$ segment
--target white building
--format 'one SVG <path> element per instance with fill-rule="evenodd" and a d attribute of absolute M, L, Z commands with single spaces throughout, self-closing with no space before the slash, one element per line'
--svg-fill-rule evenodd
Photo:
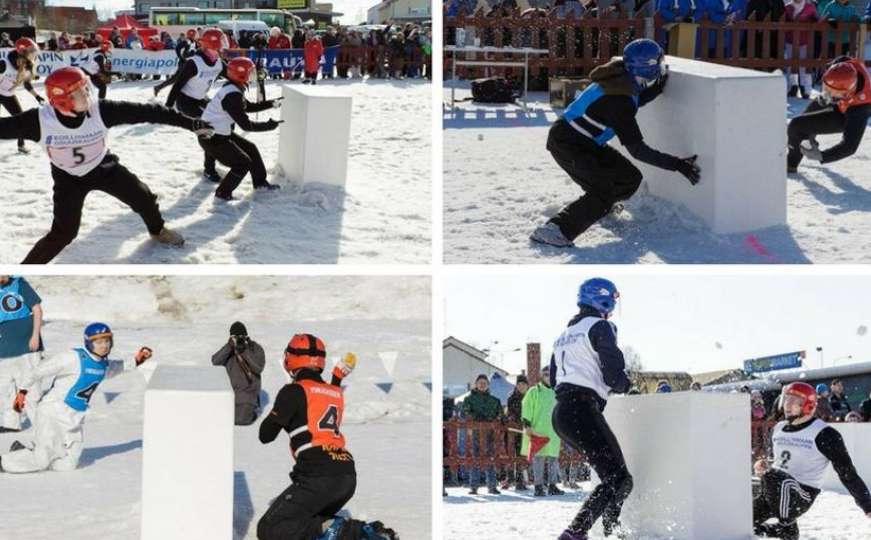
<path fill-rule="evenodd" d="M 431 19 L 431 3 L 427 0 L 382 0 L 380 3 L 374 6 L 367 11 L 367 22 L 370 24 L 381 24 L 387 22 L 395 23 L 408 22 L 423 22 Z"/>
<path fill-rule="evenodd" d="M 452 397 L 462 394 L 469 390 L 476 377 L 481 374 L 485 374 L 489 378 L 498 373 L 503 377 L 508 377 L 508 372 L 488 362 L 486 353 L 472 346 L 453 337 L 448 337 L 443 342 L 443 389 L 445 394 Z"/>

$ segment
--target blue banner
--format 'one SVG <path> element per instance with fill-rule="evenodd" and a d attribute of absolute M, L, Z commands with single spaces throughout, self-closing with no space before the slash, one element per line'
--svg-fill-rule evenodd
<path fill-rule="evenodd" d="M 259 56 L 269 73 L 280 73 L 283 71 L 302 71 L 304 62 L 304 49 L 266 49 L 259 51 L 252 49 L 245 50 L 237 49 L 229 49 L 224 52 L 228 58 L 239 56 L 244 52 L 246 56 L 256 63 Z M 338 53 L 339 45 L 324 48 L 324 54 L 321 58 L 321 64 L 326 64 L 325 69 L 332 69 L 332 65 Z"/>
<path fill-rule="evenodd" d="M 756 373 L 765 372 L 783 369 L 797 368 L 802 366 L 802 361 L 806 356 L 805 351 L 793 352 L 747 360 L 744 361 L 744 371 L 747 373 Z"/>

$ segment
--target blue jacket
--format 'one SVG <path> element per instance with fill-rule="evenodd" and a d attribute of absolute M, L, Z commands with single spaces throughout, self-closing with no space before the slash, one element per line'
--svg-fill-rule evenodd
<path fill-rule="evenodd" d="M 843 5 L 836 1 L 834 1 L 825 6 L 820 15 L 820 19 L 832 19 L 845 22 L 858 21 L 859 18 L 855 8 L 852 4 Z M 828 40 L 831 42 L 849 43 L 849 32 L 845 31 L 841 32 L 840 40 L 836 36 L 837 32 L 831 31 L 828 34 Z"/>
<path fill-rule="evenodd" d="M 693 17 L 697 11 L 697 4 L 696 0 L 657 0 L 656 8 L 665 22 L 679 22 L 688 17 Z"/>
<path fill-rule="evenodd" d="M 871 19 L 871 0 L 869 0 L 869 1 L 866 5 L 864 13 L 864 17 L 866 20 Z"/>
<path fill-rule="evenodd" d="M 725 20 L 727 13 L 726 8 L 721 0 L 697 0 L 697 5 L 695 13 L 696 20 L 700 20 L 705 14 L 710 21 L 722 24 Z"/>
<path fill-rule="evenodd" d="M 726 13 L 730 15 L 734 13 L 736 21 L 745 20 L 747 13 L 746 14 L 747 6 L 747 0 L 731 0 L 729 6 Z"/>

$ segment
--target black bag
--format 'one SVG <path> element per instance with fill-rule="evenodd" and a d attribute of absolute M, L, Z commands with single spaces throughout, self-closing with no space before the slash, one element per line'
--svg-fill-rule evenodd
<path fill-rule="evenodd" d="M 480 103 L 513 103 L 518 96 L 515 93 L 510 82 L 504 78 L 500 77 L 492 77 L 473 80 L 471 84 L 472 96 L 472 101 Z"/>

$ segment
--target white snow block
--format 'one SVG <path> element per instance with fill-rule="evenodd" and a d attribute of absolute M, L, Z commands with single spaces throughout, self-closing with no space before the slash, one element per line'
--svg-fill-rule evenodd
<path fill-rule="evenodd" d="M 317 182 L 344 187 L 346 181 L 352 105 L 351 95 L 335 87 L 302 85 L 298 86 L 284 85 L 281 118 L 285 122 L 280 125 L 278 162 L 287 178 L 300 183 Z"/>
<path fill-rule="evenodd" d="M 650 536 L 681 540 L 715 539 L 720 540 L 744 540 L 752 538 L 752 511 L 750 421 L 750 402 L 746 395 L 693 392 L 679 392 L 668 394 L 617 396 L 610 399 L 605 410 L 605 416 L 622 448 L 628 468 L 634 479 L 634 489 L 624 505 L 621 520 L 637 536 Z"/>
<path fill-rule="evenodd" d="M 145 395 L 143 437 L 142 521 L 141 540 L 233 540 L 233 454 L 234 396 L 225 371 L 211 367 L 162 365 L 157 367 L 148 384 Z"/>
<path fill-rule="evenodd" d="M 829 425 L 836 429 L 842 436 L 847 450 L 859 475 L 867 485 L 871 486 L 871 447 L 871 424 L 865 423 L 830 423 Z M 822 489 L 846 493 L 847 492 L 831 465 L 828 465 Z"/>
<path fill-rule="evenodd" d="M 787 105 L 785 79 L 780 75 L 668 56 L 666 60 L 670 75 L 665 91 L 652 102 L 639 109 L 638 121 L 647 143 L 656 149 L 683 157 L 697 154 L 702 176 L 700 183 L 693 187 L 678 173 L 649 166 L 633 160 L 641 169 L 651 194 L 684 206 L 718 234 L 738 233 L 786 224 L 786 129 L 784 118 Z"/>

